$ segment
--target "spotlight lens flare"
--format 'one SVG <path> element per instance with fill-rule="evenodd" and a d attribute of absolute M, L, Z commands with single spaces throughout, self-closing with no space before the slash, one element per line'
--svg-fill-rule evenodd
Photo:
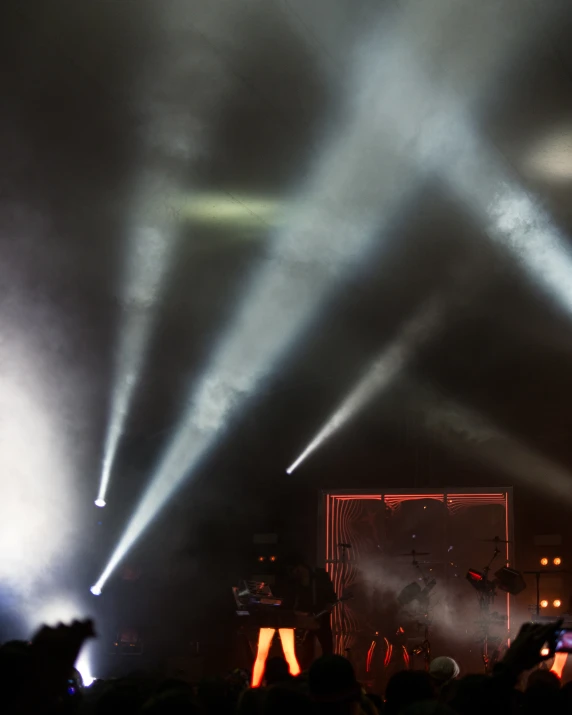
<path fill-rule="evenodd" d="M 106 506 L 106 502 L 104 499 L 100 498 L 99 498 L 94 501 L 96 507 L 102 508 Z"/>

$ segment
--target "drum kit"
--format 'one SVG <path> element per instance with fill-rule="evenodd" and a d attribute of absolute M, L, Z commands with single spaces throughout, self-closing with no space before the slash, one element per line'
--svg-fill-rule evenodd
<path fill-rule="evenodd" d="M 499 591 L 517 594 L 527 586 L 520 573 L 508 568 L 506 564 L 491 576 L 491 571 L 494 563 L 501 554 L 501 546 L 506 546 L 511 542 L 497 537 L 481 540 L 494 546 L 491 558 L 482 570 L 470 568 L 466 577 L 477 593 L 478 598 L 479 616 L 475 623 L 477 627 L 475 638 L 480 644 L 481 656 L 485 673 L 489 672 L 500 653 L 500 646 L 506 639 L 506 633 L 501 636 L 494 635 L 495 629 L 507 629 L 508 617 L 491 610 Z M 409 650 L 409 655 L 420 656 L 427 670 L 431 661 L 431 632 L 434 620 L 435 599 L 437 580 L 427 572 L 429 552 L 412 550 L 399 556 L 411 558 L 410 564 L 416 575 L 416 579 L 404 587 L 397 595 L 400 619 L 407 627 L 408 633 L 414 633 L 418 636 L 409 640 L 416 642 Z M 347 550 L 348 545 L 344 544 L 341 559 L 336 563 L 348 564 Z M 342 616 L 338 635 L 342 635 L 342 642 L 346 641 L 344 630 L 346 619 Z"/>

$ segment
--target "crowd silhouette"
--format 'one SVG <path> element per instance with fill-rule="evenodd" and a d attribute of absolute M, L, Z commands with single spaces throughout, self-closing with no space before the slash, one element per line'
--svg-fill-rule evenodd
<path fill-rule="evenodd" d="M 154 675 L 138 672 L 122 678 L 98 681 L 85 688 L 73 665 L 85 640 L 95 635 L 90 621 L 40 630 L 30 642 L 12 641 L 0 646 L 0 713 L 51 715 L 379 715 L 513 715 L 544 715 L 572 713 L 572 683 L 562 686 L 560 678 L 543 665 L 553 654 L 557 624 L 525 624 L 503 658 L 489 675 L 460 673 L 456 662 L 446 657 L 435 658 L 428 671 L 405 670 L 392 675 L 383 694 L 366 693 L 358 681 L 350 661 L 338 655 L 327 655 L 317 659 L 306 672 L 294 678 L 283 658 L 271 658 L 267 664 L 262 688 L 250 688 L 250 673 L 237 669 L 223 677 L 205 679 L 196 684 L 174 679 L 160 680 Z"/>

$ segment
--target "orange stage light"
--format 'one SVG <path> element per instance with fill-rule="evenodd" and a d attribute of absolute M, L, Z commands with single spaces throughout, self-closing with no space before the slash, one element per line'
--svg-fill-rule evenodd
<path fill-rule="evenodd" d="M 554 663 L 550 671 L 554 673 L 560 678 L 562 678 L 562 674 L 567 661 L 568 655 L 567 653 L 556 653 L 555 656 Z"/>
<path fill-rule="evenodd" d="M 559 566 L 562 564 L 562 560 L 560 557 L 556 557 L 555 559 L 554 557 L 553 563 L 555 566 Z"/>
<path fill-rule="evenodd" d="M 547 608 L 549 604 L 547 600 L 541 600 L 540 603 L 541 608 Z"/>
<path fill-rule="evenodd" d="M 547 566 L 548 564 L 548 558 L 544 557 L 542 559 L 541 557 L 540 564 L 543 566 Z"/>
<path fill-rule="evenodd" d="M 259 635 L 257 653 L 256 659 L 254 664 L 251 687 L 256 688 L 261 686 L 264 674 L 266 663 L 272 642 L 276 629 L 272 628 L 260 628 Z M 282 646 L 284 657 L 288 664 L 290 675 L 295 676 L 300 675 L 301 669 L 296 657 L 294 629 L 282 629 L 278 629 Z"/>

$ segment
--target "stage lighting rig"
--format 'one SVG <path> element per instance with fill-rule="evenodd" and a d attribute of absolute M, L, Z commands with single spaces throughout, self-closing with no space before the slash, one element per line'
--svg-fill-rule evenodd
<path fill-rule="evenodd" d="M 495 583 L 487 578 L 484 572 L 470 568 L 466 574 L 466 578 L 474 589 L 481 594 L 486 593 L 493 593 L 495 590 Z"/>
<path fill-rule="evenodd" d="M 526 588 L 526 584 L 520 572 L 506 567 L 503 567 L 495 573 L 495 580 L 488 579 L 487 575 L 484 571 L 480 571 L 476 569 L 470 569 L 467 573 L 466 578 L 476 591 L 482 594 L 486 594 L 495 595 L 497 589 L 512 595 L 518 595 Z"/>

